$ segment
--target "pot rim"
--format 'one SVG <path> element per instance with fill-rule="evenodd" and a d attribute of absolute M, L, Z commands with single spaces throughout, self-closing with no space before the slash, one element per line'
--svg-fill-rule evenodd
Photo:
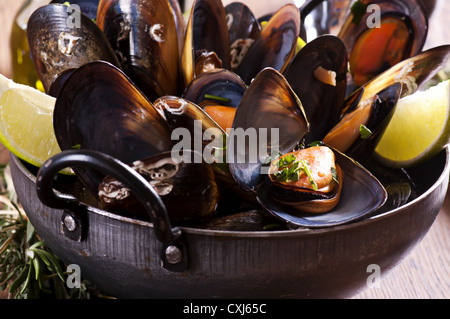
<path fill-rule="evenodd" d="M 337 231 L 349 230 L 354 228 L 363 227 L 375 222 L 389 217 L 395 214 L 399 214 L 405 211 L 410 207 L 415 205 L 427 197 L 439 187 L 445 180 L 450 170 L 450 146 L 446 145 L 443 150 L 446 158 L 444 167 L 436 181 L 426 191 L 416 198 L 404 205 L 392 210 L 364 219 L 355 221 L 345 224 L 323 228 L 301 228 L 286 230 L 264 231 L 241 231 L 219 230 L 204 229 L 184 226 L 176 226 L 184 233 L 189 234 L 213 236 L 232 237 L 240 238 L 251 237 L 265 237 L 269 238 L 276 237 L 298 237 L 298 235 L 317 235 Z M 108 211 L 97 208 L 91 206 L 91 211 L 103 216 L 123 222 L 129 223 L 145 227 L 153 228 L 153 223 L 115 214 Z M 19 171 L 36 184 L 36 176 L 29 171 L 23 164 L 21 160 L 14 155 L 10 154 L 11 162 L 18 167 Z"/>

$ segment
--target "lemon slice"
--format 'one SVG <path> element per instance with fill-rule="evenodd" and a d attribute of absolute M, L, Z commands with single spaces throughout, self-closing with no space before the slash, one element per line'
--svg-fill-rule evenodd
<path fill-rule="evenodd" d="M 53 126 L 53 112 L 56 99 L 43 93 L 36 89 L 29 86 L 18 84 L 0 74 L 0 142 L 13 154 L 19 158 L 29 163 L 39 167 L 48 159 L 61 151 L 55 137 Z"/>
<path fill-rule="evenodd" d="M 450 123 L 449 119 L 450 99 L 450 80 L 446 80 L 424 91 L 419 91 L 413 94 L 400 99 L 397 105 L 392 118 L 375 151 L 376 157 L 385 165 L 396 168 L 413 166 L 434 156 L 441 151 L 444 146 L 450 141 Z"/>

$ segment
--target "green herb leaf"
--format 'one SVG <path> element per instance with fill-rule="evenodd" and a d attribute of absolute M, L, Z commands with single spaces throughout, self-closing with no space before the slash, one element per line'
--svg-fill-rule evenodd
<path fill-rule="evenodd" d="M 309 147 L 322 146 L 323 144 L 323 142 L 321 141 L 314 141 L 308 144 Z"/>
<path fill-rule="evenodd" d="M 311 184 L 314 190 L 317 191 L 318 189 L 318 187 L 312 176 L 312 173 L 311 173 L 308 161 L 304 160 L 301 160 L 302 164 L 302 169 L 308 177 Z"/>
<path fill-rule="evenodd" d="M 357 25 L 361 22 L 363 16 L 366 14 L 368 5 L 364 4 L 359 1 L 357 1 L 352 5 L 351 9 L 351 13 L 353 14 L 352 24 L 353 23 Z"/>
<path fill-rule="evenodd" d="M 368 128 L 365 125 L 361 124 L 359 129 L 360 135 L 362 139 L 366 139 L 372 135 L 372 131 Z"/>
<path fill-rule="evenodd" d="M 303 159 L 299 161 L 295 159 L 297 158 L 291 153 L 292 157 L 288 156 L 284 158 L 280 159 L 278 165 L 280 170 L 275 173 L 275 178 L 276 177 L 278 181 L 285 182 L 297 182 L 300 178 L 300 173 L 303 172 L 308 176 L 310 183 L 315 191 L 317 191 L 318 187 L 312 176 L 308 161 Z"/>
<path fill-rule="evenodd" d="M 231 101 L 230 99 L 218 96 L 209 94 L 205 94 L 204 97 L 206 99 L 214 100 L 226 103 L 232 102 Z"/>
<path fill-rule="evenodd" d="M 338 184 L 339 184 L 339 181 L 337 173 L 335 168 L 333 167 L 331 167 L 331 172 L 333 180 Z"/>

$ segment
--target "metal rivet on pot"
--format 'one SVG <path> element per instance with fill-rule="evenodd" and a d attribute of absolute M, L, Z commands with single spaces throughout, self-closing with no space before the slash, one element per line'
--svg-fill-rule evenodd
<path fill-rule="evenodd" d="M 77 229 L 77 225 L 75 219 L 74 220 L 73 216 L 67 215 L 64 218 L 64 225 L 67 229 L 68 231 L 73 232 Z"/>
<path fill-rule="evenodd" d="M 167 261 L 168 262 L 171 264 L 175 264 L 179 263 L 182 259 L 182 253 L 180 249 L 177 247 L 172 245 L 167 247 L 165 252 Z"/>

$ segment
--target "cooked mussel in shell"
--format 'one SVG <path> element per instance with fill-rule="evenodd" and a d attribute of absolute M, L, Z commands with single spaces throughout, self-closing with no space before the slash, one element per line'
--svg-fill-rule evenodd
<path fill-rule="evenodd" d="M 350 70 L 354 83 L 359 86 L 403 60 L 418 54 L 422 50 L 428 31 L 428 22 L 425 10 L 420 0 L 391 0 L 387 1 L 373 0 L 356 1 L 349 15 L 338 35 L 345 43 L 349 52 Z"/>
<path fill-rule="evenodd" d="M 338 204 L 343 185 L 343 173 L 339 165 L 335 163 L 335 156 L 332 150 L 325 146 L 313 146 L 283 155 L 271 162 L 268 174 L 266 179 L 270 197 L 278 203 L 292 207 L 297 211 L 304 213 L 325 213 L 335 208 Z"/>
<path fill-rule="evenodd" d="M 335 36 L 329 35 L 325 35 L 319 37 L 305 45 L 297 54 L 284 74 L 292 88 L 301 101 L 310 125 L 310 132 L 307 138 L 307 143 L 315 141 L 322 140 L 331 128 L 339 122 L 344 103 L 347 86 L 347 70 L 348 60 L 345 46 L 341 40 Z"/>
<path fill-rule="evenodd" d="M 80 20 L 78 25 L 71 23 L 72 19 L 72 10 L 65 5 L 61 4 L 49 4 L 38 9 L 32 14 L 29 20 L 27 30 L 27 35 L 30 48 L 30 53 L 37 72 L 46 92 L 50 92 L 50 87 L 55 78 L 63 72 L 69 69 L 75 69 L 89 62 L 100 60 L 106 61 L 119 66 L 117 58 L 108 41 L 103 33 L 94 22 L 81 12 L 79 14 Z"/>
<path fill-rule="evenodd" d="M 176 95 L 180 94 L 179 48 L 177 24 L 176 20 L 177 16 L 169 1 L 165 0 L 152 1 L 148 0 L 114 0 L 112 1 L 100 1 L 98 10 L 97 21 L 98 26 L 105 34 L 119 59 L 123 70 L 142 91 L 151 102 L 163 95 Z"/>
<path fill-rule="evenodd" d="M 96 61 L 87 64 L 77 69 L 66 81 L 57 99 L 54 111 L 54 126 L 55 134 L 61 150 L 78 149 L 89 149 L 99 151 L 115 157 L 127 164 L 163 152 L 170 151 L 173 145 L 169 126 L 152 104 L 121 70 L 106 62 Z M 78 169 L 79 177 L 92 189 L 97 189 L 100 181 L 103 177 L 93 172 L 82 172 Z"/>
<path fill-rule="evenodd" d="M 245 55 L 235 72 L 242 78 L 245 83 L 249 84 L 256 75 L 262 70 L 267 67 L 275 68 L 278 71 L 283 72 L 289 64 L 294 55 L 300 31 L 300 14 L 298 8 L 292 4 L 287 4 L 274 13 L 262 31 L 260 35 L 253 44 Z"/>
<path fill-rule="evenodd" d="M 212 167 L 204 162 L 194 162 L 197 157 L 192 151 L 185 151 L 182 157 L 173 156 L 172 152 L 158 154 L 132 163 L 131 167 L 144 177 L 154 188 L 165 204 L 169 217 L 174 221 L 179 221 L 195 219 L 200 220 L 209 218 L 215 212 L 219 198 L 219 191 Z M 122 183 L 111 177 L 106 177 L 100 184 L 98 194 L 100 201 L 109 209 L 130 215 L 140 215 L 144 210 L 142 205 Z"/>

